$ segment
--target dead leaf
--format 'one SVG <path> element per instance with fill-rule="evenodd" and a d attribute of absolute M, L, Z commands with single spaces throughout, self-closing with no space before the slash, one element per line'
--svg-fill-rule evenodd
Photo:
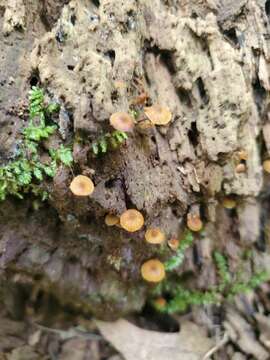
<path fill-rule="evenodd" d="M 214 344 L 213 340 L 208 338 L 207 337 L 204 330 L 192 322 L 187 321 L 181 324 L 181 331 L 178 333 L 164 333 L 142 329 L 132 324 L 125 320 L 119 320 L 113 323 L 98 321 L 96 321 L 98 327 L 104 337 L 124 356 L 125 360 L 197 360 L 202 359 L 203 356 Z"/>

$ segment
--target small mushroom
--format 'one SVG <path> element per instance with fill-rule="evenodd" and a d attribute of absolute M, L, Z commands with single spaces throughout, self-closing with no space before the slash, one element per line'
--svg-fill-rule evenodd
<path fill-rule="evenodd" d="M 145 236 L 145 238 L 148 243 L 153 244 L 161 244 L 165 239 L 165 234 L 158 228 L 150 228 L 146 231 Z"/>
<path fill-rule="evenodd" d="M 224 208 L 229 209 L 233 209 L 235 208 L 237 204 L 235 200 L 234 199 L 230 197 L 225 197 L 227 198 L 224 198 L 222 203 L 224 207 Z"/>
<path fill-rule="evenodd" d="M 163 263 L 156 259 L 152 259 L 147 261 L 141 266 L 141 274 L 144 280 L 155 283 L 162 281 L 165 277 L 165 268 L 163 264 Z"/>
<path fill-rule="evenodd" d="M 248 155 L 247 151 L 242 149 L 242 150 L 239 151 L 238 154 L 240 160 L 244 160 L 244 161 L 248 160 Z"/>
<path fill-rule="evenodd" d="M 169 109 L 158 104 L 156 104 L 154 105 L 149 107 L 145 107 L 144 110 L 145 114 L 154 125 L 167 125 L 172 119 L 172 114 Z"/>
<path fill-rule="evenodd" d="M 105 224 L 108 226 L 113 226 L 118 224 L 120 220 L 119 217 L 113 214 L 107 214 L 105 218 Z"/>
<path fill-rule="evenodd" d="M 143 216 L 138 210 L 134 209 L 127 209 L 120 217 L 120 224 L 122 228 L 129 232 L 134 232 L 140 230 L 144 224 L 144 218 Z"/>
<path fill-rule="evenodd" d="M 268 159 L 264 161 L 263 164 L 263 168 L 265 172 L 270 173 L 270 159 Z"/>
<path fill-rule="evenodd" d="M 201 220 L 199 215 L 190 213 L 187 216 L 187 225 L 189 229 L 195 232 L 199 232 L 202 229 L 203 225 L 202 221 Z"/>
<path fill-rule="evenodd" d="M 168 241 L 168 245 L 172 250 L 176 251 L 178 249 L 179 245 L 179 240 L 177 238 L 173 238 Z"/>
<path fill-rule="evenodd" d="M 119 131 L 130 132 L 133 130 L 134 126 L 134 121 L 132 117 L 127 113 L 123 112 L 117 112 L 113 114 L 112 114 L 110 118 L 110 123 L 113 128 Z"/>
<path fill-rule="evenodd" d="M 167 303 L 166 299 L 162 297 L 159 297 L 154 300 L 154 304 L 157 309 L 161 309 L 166 308 L 164 307 L 168 304 Z"/>
<path fill-rule="evenodd" d="M 88 196 L 92 194 L 94 190 L 94 185 L 92 181 L 89 177 L 82 175 L 77 175 L 72 181 L 70 185 L 70 189 L 73 194 L 77 196 Z"/>
<path fill-rule="evenodd" d="M 239 163 L 236 167 L 235 169 L 236 173 L 244 173 L 246 170 L 246 165 L 242 163 Z"/>

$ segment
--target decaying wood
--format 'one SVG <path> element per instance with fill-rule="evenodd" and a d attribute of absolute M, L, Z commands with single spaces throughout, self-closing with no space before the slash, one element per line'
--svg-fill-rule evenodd
<path fill-rule="evenodd" d="M 76 200 L 67 189 L 73 175 L 69 169 L 60 166 L 54 179 L 49 185 L 52 199 L 46 204 L 39 204 L 39 211 L 34 211 L 31 197 L 21 201 L 10 199 L 0 204 L 0 261 L 2 289 L 29 288 L 51 292 L 62 302 L 104 318 L 116 317 L 142 309 L 147 296 L 148 286 L 141 281 L 140 270 L 141 263 L 155 255 L 157 250 L 145 244 L 143 231 L 131 235 L 118 228 L 107 228 L 104 223 L 106 213 L 120 214 L 127 208 L 133 207 L 144 212 L 147 226 L 161 226 L 168 238 L 179 234 L 183 231 L 188 209 L 200 211 L 205 225 L 203 235 L 196 240 L 196 248 L 200 258 L 199 264 L 194 261 L 194 251 L 187 251 L 185 263 L 178 274 L 188 271 L 193 274 L 192 285 L 204 290 L 217 281 L 211 254 L 217 248 L 228 256 L 231 270 L 235 271 L 241 261 L 243 252 L 252 249 L 254 256 L 242 264 L 247 276 L 258 269 L 270 267 L 270 255 L 267 211 L 269 210 L 269 176 L 263 173 L 262 161 L 270 156 L 269 89 L 269 67 L 270 53 L 268 0 L 207 0 L 197 1 L 189 0 L 63 1 L 0 0 L 0 48 L 1 64 L 0 89 L 0 163 L 4 164 L 15 158 L 20 141 L 20 132 L 27 120 L 26 103 L 27 93 L 31 85 L 38 83 L 46 90 L 47 95 L 62 104 L 58 122 L 60 135 L 43 145 L 48 148 L 74 139 L 74 172 L 91 174 L 97 188 L 91 198 Z M 131 104 L 144 93 L 148 95 L 147 101 L 168 106 L 173 114 L 172 124 L 136 132 L 128 138 L 127 145 L 98 159 L 94 157 L 88 144 L 84 146 L 76 140 L 79 135 L 90 142 L 108 130 L 109 116 L 116 111 L 128 111 Z M 221 199 L 232 194 L 237 200 L 237 208 L 234 212 L 223 208 Z M 245 163 L 245 172 L 236 172 L 239 162 Z M 239 159 L 239 151 L 245 151 L 246 160 Z"/>

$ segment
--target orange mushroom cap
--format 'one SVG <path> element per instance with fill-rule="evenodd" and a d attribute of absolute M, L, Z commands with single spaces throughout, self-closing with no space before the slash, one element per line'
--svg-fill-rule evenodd
<path fill-rule="evenodd" d="M 113 214 L 107 214 L 105 217 L 105 224 L 108 226 L 113 226 L 118 224 L 120 220 L 119 217 Z"/>
<path fill-rule="evenodd" d="M 146 115 L 153 124 L 158 125 L 167 125 L 172 119 L 172 114 L 169 109 L 158 104 L 156 104 L 154 105 L 149 107 L 145 107 L 144 110 L 144 111 Z"/>
<path fill-rule="evenodd" d="M 263 168 L 265 172 L 270 173 L 270 159 L 268 159 L 264 161 L 263 164 Z"/>
<path fill-rule="evenodd" d="M 176 251 L 178 249 L 180 241 L 179 243 L 179 240 L 177 238 L 173 238 L 168 241 L 168 245 L 172 250 Z"/>
<path fill-rule="evenodd" d="M 233 198 L 227 197 L 223 199 L 223 204 L 224 208 L 228 209 L 232 209 L 236 207 L 237 203 L 236 202 Z"/>
<path fill-rule="evenodd" d="M 134 232 L 140 230 L 144 224 L 144 218 L 142 214 L 138 211 L 135 209 L 127 209 L 120 217 L 120 224 L 122 228 L 129 232 Z"/>
<path fill-rule="evenodd" d="M 166 273 L 165 272 L 165 268 L 163 264 L 163 263 L 156 259 L 152 259 L 147 261 L 141 266 L 141 274 L 144 280 L 149 281 L 147 282 L 152 282 L 156 283 L 162 281 L 165 277 Z"/>
<path fill-rule="evenodd" d="M 165 234 L 158 228 L 148 228 L 145 234 L 145 238 L 148 243 L 155 244 L 161 244 L 165 239 Z"/>
<path fill-rule="evenodd" d="M 77 196 L 88 196 L 92 194 L 94 190 L 94 185 L 92 181 L 89 177 L 83 175 L 79 175 L 74 178 L 73 179 L 70 185 L 70 189 L 73 194 Z"/>
<path fill-rule="evenodd" d="M 164 308 L 167 304 L 167 302 L 165 298 L 161 297 L 158 298 L 157 297 L 154 301 L 154 305 L 159 309 L 160 307 L 160 309 Z"/>
<path fill-rule="evenodd" d="M 132 117 L 127 113 L 123 112 L 117 112 L 113 114 L 112 114 L 110 118 L 110 123 L 112 127 L 119 131 L 130 132 L 133 130 L 134 126 L 134 121 Z"/>
<path fill-rule="evenodd" d="M 189 229 L 195 232 L 199 232 L 202 229 L 203 225 L 203 224 L 199 216 L 199 215 L 189 213 L 187 216 L 187 225 Z"/>

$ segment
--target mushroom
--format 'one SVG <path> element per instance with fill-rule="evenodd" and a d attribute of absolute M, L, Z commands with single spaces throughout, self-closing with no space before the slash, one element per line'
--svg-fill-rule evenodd
<path fill-rule="evenodd" d="M 167 303 L 166 299 L 162 297 L 159 297 L 154 300 L 154 304 L 156 308 L 161 309 L 166 308 L 164 307 L 168 304 Z"/>
<path fill-rule="evenodd" d="M 161 244 L 165 239 L 165 234 L 158 228 L 150 228 L 146 231 L 145 236 L 145 238 L 148 243 L 153 244 Z"/>
<path fill-rule="evenodd" d="M 246 170 L 246 165 L 242 163 L 239 163 L 236 167 L 235 169 L 236 173 L 244 173 Z"/>
<path fill-rule="evenodd" d="M 113 114 L 112 114 L 110 118 L 110 123 L 112 127 L 119 131 L 130 132 L 133 130 L 134 126 L 134 121 L 132 117 L 127 113 L 123 112 L 117 112 Z"/>
<path fill-rule="evenodd" d="M 189 229 L 195 232 L 199 232 L 202 229 L 203 225 L 202 221 L 201 220 L 199 215 L 190 213 L 187 216 L 187 225 Z"/>
<path fill-rule="evenodd" d="M 178 249 L 179 245 L 179 240 L 177 238 L 173 238 L 168 241 L 168 245 L 172 250 L 176 251 Z"/>
<path fill-rule="evenodd" d="M 162 281 L 165 277 L 165 268 L 163 264 L 163 263 L 156 259 L 152 259 L 147 261 L 141 266 L 141 274 L 144 280 L 155 283 Z"/>
<path fill-rule="evenodd" d="M 145 107 L 144 110 L 144 111 L 146 115 L 153 124 L 158 125 L 167 125 L 172 119 L 172 114 L 169 109 L 158 104 L 156 104 L 154 105 L 149 107 Z"/>
<path fill-rule="evenodd" d="M 235 208 L 237 203 L 236 202 L 233 198 L 227 197 L 223 199 L 223 204 L 224 208 L 228 209 L 232 209 Z"/>
<path fill-rule="evenodd" d="M 92 194 L 94 190 L 94 185 L 91 179 L 88 177 L 84 175 L 79 175 L 74 178 L 73 179 L 70 185 L 70 189 L 73 194 L 77 196 L 88 196 Z"/>
<path fill-rule="evenodd" d="M 119 217 L 113 214 L 107 214 L 105 218 L 105 224 L 108 226 L 113 226 L 118 224 L 120 219 L 119 218 Z"/>
<path fill-rule="evenodd" d="M 246 150 L 243 149 L 239 151 L 238 154 L 240 160 L 244 160 L 244 161 L 248 160 L 248 154 Z"/>
<path fill-rule="evenodd" d="M 129 232 L 134 232 L 140 230 L 144 224 L 144 218 L 142 214 L 138 211 L 135 209 L 127 209 L 120 217 L 120 224 L 122 228 Z"/>
<path fill-rule="evenodd" d="M 270 173 L 270 159 L 268 159 L 264 161 L 263 164 L 263 168 L 265 172 Z"/>

